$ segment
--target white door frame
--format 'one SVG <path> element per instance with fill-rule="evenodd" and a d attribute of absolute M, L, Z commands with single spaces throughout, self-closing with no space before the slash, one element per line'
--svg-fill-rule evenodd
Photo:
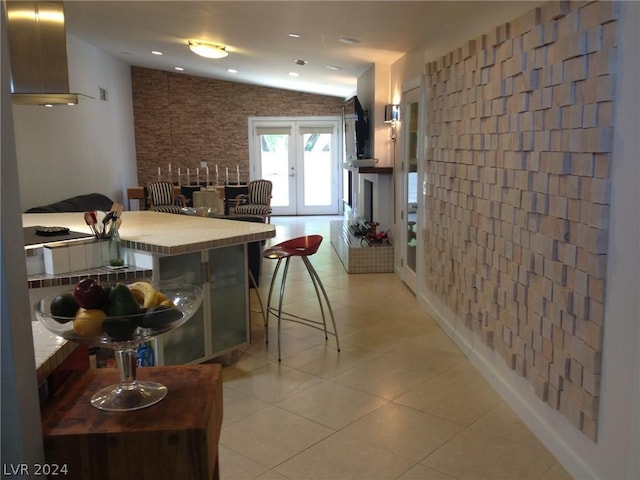
<path fill-rule="evenodd" d="M 426 98 L 424 77 L 404 83 L 402 87 L 402 97 L 400 107 L 400 131 L 398 136 L 401 140 L 401 148 L 400 173 L 397 177 L 396 183 L 398 195 L 397 200 L 397 218 L 399 219 L 400 241 L 396 248 L 396 271 L 405 284 L 415 293 L 419 292 L 422 287 L 423 282 L 422 278 L 424 269 L 423 264 L 423 257 L 424 239 L 423 234 L 424 198 L 423 191 L 424 165 L 426 153 L 425 148 L 425 104 Z M 417 166 L 417 204 L 416 227 L 416 267 L 415 272 L 407 267 L 406 254 L 406 247 L 409 237 L 407 228 L 408 164 L 408 151 L 409 135 L 407 121 L 407 106 L 406 95 L 418 93 L 418 103 L 417 148 L 416 152 Z M 410 102 L 415 104 L 415 99 Z"/>
<path fill-rule="evenodd" d="M 287 207 L 274 207 L 273 215 L 320 214 L 342 214 L 342 160 L 343 152 L 342 143 L 343 133 L 341 116 L 311 116 L 309 117 L 249 117 L 248 122 L 249 154 L 249 164 L 250 180 L 262 178 L 259 137 L 255 134 L 257 129 L 262 127 L 275 128 L 290 127 L 292 143 L 289 149 L 289 188 L 292 194 L 291 199 L 294 204 Z M 323 127 L 332 126 L 334 131 L 332 149 L 335 153 L 334 158 L 335 163 L 331 166 L 332 192 L 332 205 L 328 207 L 309 207 L 303 205 L 304 185 L 304 173 L 302 165 L 302 157 L 299 153 L 302 146 L 298 144 L 301 128 L 316 127 Z"/>

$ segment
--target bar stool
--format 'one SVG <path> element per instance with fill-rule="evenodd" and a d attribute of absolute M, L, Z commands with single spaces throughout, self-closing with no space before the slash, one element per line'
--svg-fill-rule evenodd
<path fill-rule="evenodd" d="M 278 261 L 274 270 L 269 291 L 267 305 L 267 318 L 265 322 L 266 336 L 268 344 L 268 323 L 270 314 L 276 316 L 278 322 L 277 326 L 278 344 L 278 361 L 281 361 L 281 351 L 280 340 L 281 320 L 287 320 L 311 327 L 324 332 L 327 340 L 329 335 L 335 336 L 338 353 L 340 349 L 336 325 L 332 309 L 327 294 L 319 277 L 308 257 L 316 253 L 323 239 L 322 235 L 309 235 L 291 239 L 270 247 L 263 252 L 263 257 L 267 259 L 277 259 Z M 285 312 L 282 309 L 289 263 L 292 257 L 300 257 L 305 265 L 313 284 L 319 304 L 322 317 L 322 321 L 309 319 Z M 279 269 L 283 260 L 285 260 L 285 264 L 281 279 L 279 300 L 277 308 L 271 306 L 272 294 Z M 333 332 L 328 330 L 325 315 L 325 306 L 327 307 L 333 326 Z"/>

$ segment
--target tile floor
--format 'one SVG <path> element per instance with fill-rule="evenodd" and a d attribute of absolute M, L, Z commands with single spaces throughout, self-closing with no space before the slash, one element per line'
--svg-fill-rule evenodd
<path fill-rule="evenodd" d="M 564 480 L 572 478 L 535 437 L 418 304 L 414 295 L 393 273 L 347 275 L 329 241 L 329 222 L 337 217 L 273 217 L 278 236 L 270 244 L 304 234 L 319 233 L 325 237 L 318 254 L 310 257 L 324 284 L 332 304 L 338 328 L 341 351 L 337 351 L 334 337 L 325 342 L 323 333 L 288 321 L 282 328 L 282 361 L 278 364 L 274 321 L 270 327 L 267 349 L 260 315 L 253 312 L 252 345 L 224 370 L 224 417 L 219 449 L 220 471 L 222 480 L 389 479 L 409 480 L 452 479 Z M 311 315 L 318 310 L 314 292 L 300 261 L 292 262 L 287 285 L 287 310 Z M 265 300 L 275 261 L 265 260 L 260 290 Z M 259 306 L 254 295 L 251 308 Z"/>

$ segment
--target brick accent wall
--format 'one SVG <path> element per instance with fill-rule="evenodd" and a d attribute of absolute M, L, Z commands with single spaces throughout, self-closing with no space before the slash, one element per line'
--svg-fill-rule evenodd
<path fill-rule="evenodd" d="M 203 160 L 208 162 L 211 176 L 215 165 L 219 165 L 220 175 L 227 166 L 235 179 L 236 164 L 240 166 L 242 181 L 249 178 L 249 157 L 248 116 L 342 116 L 344 101 L 342 97 L 324 96 L 198 77 L 138 67 L 131 68 L 138 180 L 141 185 L 157 180 L 158 166 L 166 176 L 167 165 L 171 162 L 174 177 L 179 166 L 184 174 L 189 167 L 195 182 L 195 171 Z"/>
<path fill-rule="evenodd" d="M 425 229 L 425 285 L 457 315 L 487 346 L 497 351 L 511 369 L 529 380 L 537 397 L 559 411 L 577 428 L 596 442 L 601 371 L 610 188 L 609 173 L 613 159 L 613 107 L 616 64 L 616 2 L 549 2 L 467 43 L 427 66 L 427 161 L 425 167 L 428 188 Z"/>

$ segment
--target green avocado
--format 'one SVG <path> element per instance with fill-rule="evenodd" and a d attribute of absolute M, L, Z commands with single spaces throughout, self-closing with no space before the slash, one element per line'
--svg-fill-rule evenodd
<path fill-rule="evenodd" d="M 110 289 L 106 308 L 106 312 L 109 317 L 120 317 L 134 315 L 139 312 L 139 305 L 135 298 L 127 286 L 121 283 L 118 283 Z"/>

